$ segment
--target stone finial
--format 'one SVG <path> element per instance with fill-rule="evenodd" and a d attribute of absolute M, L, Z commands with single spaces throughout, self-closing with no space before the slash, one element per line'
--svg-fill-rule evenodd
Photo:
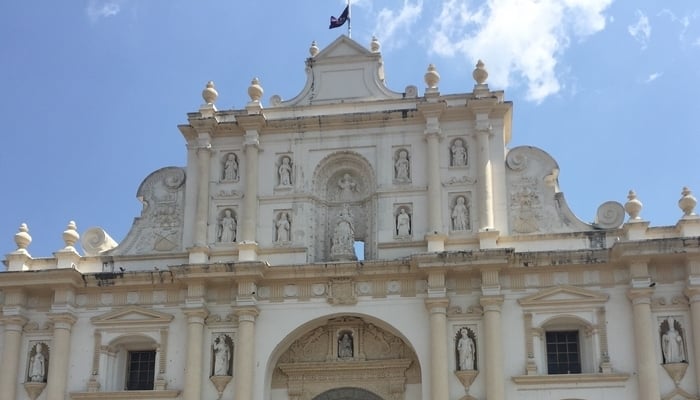
<path fill-rule="evenodd" d="M 218 97 L 218 93 L 215 88 L 214 83 L 213 81 L 208 81 L 205 88 L 202 92 L 202 96 L 206 104 L 214 104 L 216 101 Z"/>
<path fill-rule="evenodd" d="M 316 41 L 312 41 L 312 43 L 309 49 L 309 54 L 310 52 L 311 57 L 315 57 L 319 52 L 319 49 Z"/>
<path fill-rule="evenodd" d="M 17 247 L 17 251 L 26 251 L 26 249 L 32 241 L 32 237 L 28 234 L 28 227 L 26 223 L 22 223 L 19 227 L 17 232 L 14 236 L 14 240 Z"/>
<path fill-rule="evenodd" d="M 62 235 L 65 245 L 65 249 L 74 249 L 74 244 L 78 241 L 79 237 L 76 224 L 74 221 L 70 221 Z"/>
<path fill-rule="evenodd" d="M 488 73 L 482 60 L 478 60 L 478 61 L 472 75 L 477 84 L 480 85 L 484 84 L 488 77 Z"/>
<path fill-rule="evenodd" d="M 264 92 L 263 88 L 261 87 L 259 83 L 260 83 L 259 79 L 256 77 L 251 81 L 251 85 L 248 88 L 248 94 L 252 102 L 259 102 Z"/>
<path fill-rule="evenodd" d="M 429 89 L 436 89 L 438 84 L 440 80 L 440 76 L 434 64 L 429 64 L 427 71 L 424 76 L 424 80 L 426 84 Z"/>
<path fill-rule="evenodd" d="M 627 197 L 628 201 L 626 202 L 624 207 L 630 218 L 630 220 L 640 220 L 639 215 L 644 203 L 637 199 L 637 196 L 634 190 L 630 190 Z"/>
<path fill-rule="evenodd" d="M 380 51 L 381 45 L 376 36 L 373 36 L 370 45 L 370 49 L 373 53 L 377 53 Z"/>
<path fill-rule="evenodd" d="M 683 187 L 681 199 L 678 202 L 679 207 L 680 207 L 684 214 L 684 216 L 693 216 L 697 214 L 694 211 L 697 204 L 697 200 L 692 194 L 691 190 L 687 187 Z"/>

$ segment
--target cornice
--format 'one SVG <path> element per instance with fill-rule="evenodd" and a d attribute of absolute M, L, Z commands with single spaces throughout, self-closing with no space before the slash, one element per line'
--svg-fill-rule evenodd
<path fill-rule="evenodd" d="M 76 400 L 128 400 L 151 399 L 176 399 L 180 394 L 180 390 L 132 390 L 130 391 L 106 392 L 73 392 L 69 393 L 71 399 Z"/>
<path fill-rule="evenodd" d="M 17 288 L 25 288 L 30 286 L 33 288 L 45 287 L 52 288 L 59 286 L 77 288 L 85 286 L 85 282 L 82 274 L 74 269 L 52 269 L 50 270 L 20 271 L 6 272 L 0 273 L 0 289 Z"/>

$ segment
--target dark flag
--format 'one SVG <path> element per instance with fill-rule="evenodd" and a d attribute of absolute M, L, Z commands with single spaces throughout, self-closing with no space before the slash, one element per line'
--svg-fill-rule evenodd
<path fill-rule="evenodd" d="M 348 13 L 349 15 L 349 5 L 345 7 L 345 8 L 341 14 L 338 18 L 331 16 L 330 19 L 330 24 L 329 29 L 337 28 L 342 26 L 349 18 Z"/>

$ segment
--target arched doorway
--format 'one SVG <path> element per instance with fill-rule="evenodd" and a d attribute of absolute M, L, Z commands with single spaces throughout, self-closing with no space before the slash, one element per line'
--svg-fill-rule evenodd
<path fill-rule="evenodd" d="M 319 395 L 311 400 L 383 400 L 382 398 L 371 392 L 360 388 L 345 387 L 347 388 L 342 388 L 334 389 L 327 391 Z"/>

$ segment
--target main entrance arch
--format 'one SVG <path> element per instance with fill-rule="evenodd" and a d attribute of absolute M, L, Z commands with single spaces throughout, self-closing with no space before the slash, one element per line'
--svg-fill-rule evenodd
<path fill-rule="evenodd" d="M 353 388 L 349 387 L 347 388 L 343 388 L 333 389 L 325 392 L 314 398 L 313 400 L 383 400 L 382 398 L 369 391 L 359 388 Z"/>

